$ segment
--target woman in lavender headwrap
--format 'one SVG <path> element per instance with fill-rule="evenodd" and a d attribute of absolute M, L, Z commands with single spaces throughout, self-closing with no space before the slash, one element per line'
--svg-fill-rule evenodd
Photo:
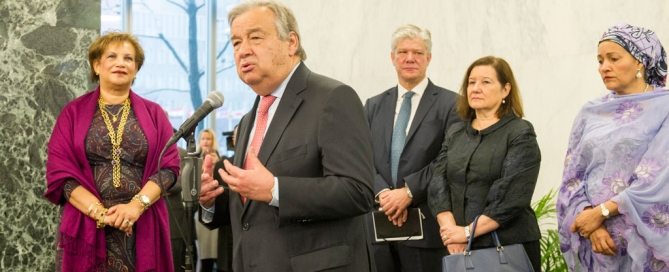
<path fill-rule="evenodd" d="M 669 93 L 664 88 L 667 71 L 666 54 L 654 31 L 625 24 L 609 28 L 601 38 L 598 48 L 599 73 L 607 89 L 613 91 L 602 98 L 589 102 L 584 106 L 574 122 L 566 157 L 564 173 L 557 204 L 561 248 L 570 270 L 591 271 L 669 271 Z"/>

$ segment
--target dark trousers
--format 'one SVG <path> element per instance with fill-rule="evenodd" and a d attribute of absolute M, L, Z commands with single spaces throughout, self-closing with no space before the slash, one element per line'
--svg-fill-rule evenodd
<path fill-rule="evenodd" d="M 174 264 L 174 268 L 176 272 L 179 272 L 184 271 L 185 259 L 185 251 L 184 240 L 179 238 L 175 239 L 171 239 L 172 252 L 172 256 Z"/>
<path fill-rule="evenodd" d="M 374 244 L 373 247 L 376 266 L 378 272 L 436 272 L 441 271 L 441 258 L 447 254 L 445 248 L 425 248 L 409 247 L 400 242 L 385 242 L 387 243 Z"/>

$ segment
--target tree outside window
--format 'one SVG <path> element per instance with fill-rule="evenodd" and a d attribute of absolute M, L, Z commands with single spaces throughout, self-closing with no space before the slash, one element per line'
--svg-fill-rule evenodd
<path fill-rule="evenodd" d="M 177 128 L 200 106 L 210 90 L 206 90 L 207 77 L 206 64 L 209 57 L 207 53 L 207 32 L 210 26 L 216 26 L 216 55 L 211 57 L 216 59 L 215 69 L 216 89 L 225 95 L 225 104 L 209 116 L 215 118 L 215 129 L 220 151 L 226 151 L 225 139 L 221 133 L 232 129 L 252 106 L 255 95 L 238 77 L 234 68 L 234 60 L 229 42 L 229 28 L 227 22 L 227 12 L 238 0 L 216 1 L 216 20 L 209 20 L 207 14 L 209 0 L 133 0 L 130 17 L 132 23 L 131 32 L 138 37 L 145 51 L 145 62 L 132 88 L 138 94 L 160 104 L 168 113 L 173 126 Z M 111 30 L 122 30 L 123 0 L 102 0 L 102 33 Z M 198 127 L 198 131 L 204 128 L 209 122 L 202 122 Z"/>

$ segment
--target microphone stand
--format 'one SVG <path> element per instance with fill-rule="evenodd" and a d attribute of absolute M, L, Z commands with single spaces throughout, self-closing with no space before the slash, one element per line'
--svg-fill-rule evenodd
<path fill-rule="evenodd" d="M 185 139 L 187 143 L 187 155 L 183 158 L 184 162 L 184 167 L 182 171 L 182 197 L 186 214 L 185 241 L 186 239 L 185 264 L 185 271 L 190 272 L 195 271 L 194 268 L 195 256 L 193 247 L 195 238 L 194 229 L 195 225 L 194 216 L 194 212 L 196 211 L 199 197 L 199 188 L 201 180 L 201 174 L 202 160 L 200 157 L 200 152 L 197 150 L 195 142 L 194 129 L 187 133 Z"/>

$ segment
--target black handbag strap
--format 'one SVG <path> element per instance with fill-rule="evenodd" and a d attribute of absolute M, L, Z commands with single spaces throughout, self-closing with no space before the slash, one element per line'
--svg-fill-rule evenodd
<path fill-rule="evenodd" d="M 467 255 L 471 254 L 471 248 L 474 237 L 475 236 L 477 223 L 480 216 L 479 214 L 474 220 L 472 224 L 472 227 L 470 231 L 470 236 L 468 240 L 467 248 L 465 249 L 464 254 Z M 493 240 L 495 244 L 498 249 L 501 249 L 502 247 L 497 234 L 496 231 L 492 231 L 491 234 L 493 236 Z"/>

